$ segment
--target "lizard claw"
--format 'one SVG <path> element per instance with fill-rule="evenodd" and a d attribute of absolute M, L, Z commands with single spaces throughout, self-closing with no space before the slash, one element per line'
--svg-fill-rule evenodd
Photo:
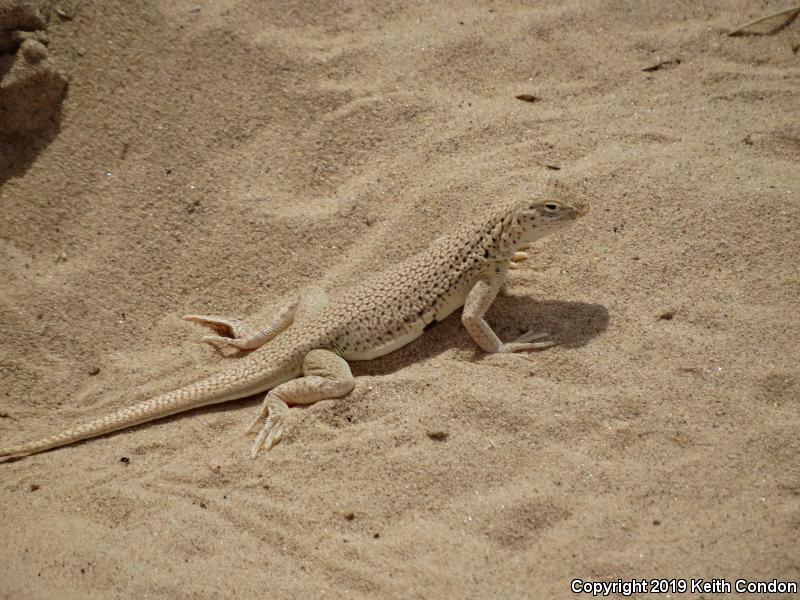
<path fill-rule="evenodd" d="M 546 331 L 537 332 L 533 330 L 530 330 L 525 333 L 514 340 L 515 343 L 530 342 L 550 337 L 551 333 Z"/>
<path fill-rule="evenodd" d="M 531 330 L 520 336 L 512 342 L 506 343 L 501 346 L 499 352 L 515 352 L 529 350 L 538 350 L 554 346 L 556 342 L 550 341 L 535 341 L 541 340 L 550 336 L 550 332 L 538 332 Z"/>

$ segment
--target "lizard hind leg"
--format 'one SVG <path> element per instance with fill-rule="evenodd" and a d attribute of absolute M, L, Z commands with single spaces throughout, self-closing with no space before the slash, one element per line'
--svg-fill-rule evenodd
<path fill-rule="evenodd" d="M 286 329 L 293 323 L 298 305 L 298 301 L 294 300 L 282 306 L 269 325 L 255 332 L 251 327 L 236 319 L 221 317 L 213 315 L 185 315 L 182 319 L 207 326 L 217 331 L 217 335 L 205 335 L 197 341 L 217 345 L 225 345 L 232 346 L 241 350 L 254 350 L 264 345 Z"/>
<path fill-rule="evenodd" d="M 262 448 L 268 451 L 280 441 L 284 431 L 286 418 L 289 411 L 289 405 L 312 404 L 321 400 L 341 397 L 347 394 L 353 389 L 355 382 L 347 362 L 335 353 L 322 349 L 309 352 L 304 359 L 303 377 L 286 382 L 271 390 L 264 399 L 258 416 L 247 431 L 254 431 L 256 427 L 261 426 L 251 449 L 251 458 L 255 459 Z"/>

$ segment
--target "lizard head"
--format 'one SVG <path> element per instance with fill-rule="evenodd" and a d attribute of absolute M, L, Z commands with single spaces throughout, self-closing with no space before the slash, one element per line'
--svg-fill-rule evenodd
<path fill-rule="evenodd" d="M 516 234 L 521 238 L 518 243 L 528 243 L 538 239 L 574 222 L 588 212 L 588 207 L 576 203 L 570 204 L 560 200 L 542 200 L 528 201 L 518 204 L 515 211 L 515 220 L 519 230 Z"/>

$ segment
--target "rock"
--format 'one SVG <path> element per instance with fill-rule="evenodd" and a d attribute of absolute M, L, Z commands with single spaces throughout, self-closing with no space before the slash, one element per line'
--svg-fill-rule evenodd
<path fill-rule="evenodd" d="M 38 3 L 27 1 L 0 1 L 0 135 L 24 134 L 34 132 L 47 126 L 59 110 L 67 85 L 66 79 L 55 67 L 49 57 L 47 45 L 49 41 L 46 32 L 46 18 Z"/>

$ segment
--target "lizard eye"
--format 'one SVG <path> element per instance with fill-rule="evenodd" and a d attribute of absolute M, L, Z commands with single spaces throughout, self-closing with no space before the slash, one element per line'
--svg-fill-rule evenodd
<path fill-rule="evenodd" d="M 550 203 L 545 203 L 544 206 L 546 211 L 551 213 L 556 212 L 560 208 L 559 204 L 552 202 L 548 202 Z"/>

